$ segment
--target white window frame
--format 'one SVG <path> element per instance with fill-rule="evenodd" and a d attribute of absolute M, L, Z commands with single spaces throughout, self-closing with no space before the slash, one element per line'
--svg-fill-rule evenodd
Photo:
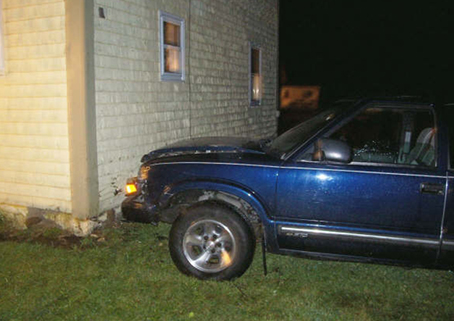
<path fill-rule="evenodd" d="M 0 76 L 5 75 L 6 71 L 5 55 L 6 53 L 5 43 L 4 34 L 3 15 L 2 4 L 2 0 L 0 0 Z"/>
<path fill-rule="evenodd" d="M 168 13 L 167 12 L 159 11 L 159 19 L 160 41 L 160 77 L 161 81 L 185 81 L 185 21 L 181 18 Z M 165 46 L 169 46 L 164 44 L 164 22 L 167 22 L 181 26 L 180 27 L 180 53 L 181 73 L 175 73 L 165 72 Z"/>
<path fill-rule="evenodd" d="M 263 93 L 263 83 L 262 62 L 262 48 L 258 45 L 252 42 L 249 42 L 249 72 L 248 70 L 249 78 L 249 104 L 252 108 L 254 106 L 258 106 L 262 105 Z M 254 49 L 259 51 L 259 65 L 260 85 L 259 83 L 260 91 L 260 96 L 259 100 L 253 100 L 252 75 L 252 50 Z"/>

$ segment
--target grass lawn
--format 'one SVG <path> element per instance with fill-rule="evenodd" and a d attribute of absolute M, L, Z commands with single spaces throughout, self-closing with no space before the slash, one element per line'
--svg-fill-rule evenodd
<path fill-rule="evenodd" d="M 241 278 L 231 282 L 203 282 L 180 274 L 171 261 L 167 247 L 168 226 L 163 224 L 158 227 L 136 224 L 125 224 L 121 228 L 108 230 L 105 242 L 99 243 L 91 239 L 84 240 L 81 245 L 71 249 L 55 248 L 48 245 L 5 241 L 0 242 L 0 320 L 234 320 L 454 320 L 454 276 L 451 272 L 364 264 L 316 261 L 276 255 L 268 255 L 269 276 L 263 276 L 259 246 L 253 265 Z"/>

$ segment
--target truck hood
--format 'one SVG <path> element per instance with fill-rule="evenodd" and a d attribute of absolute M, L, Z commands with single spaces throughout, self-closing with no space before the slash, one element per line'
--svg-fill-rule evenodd
<path fill-rule="evenodd" d="M 200 138 L 194 138 L 177 142 L 169 145 L 163 148 L 152 151 L 142 157 L 141 162 L 146 162 L 153 159 L 170 156 L 185 154 L 219 153 L 257 153 L 264 154 L 263 149 L 269 140 L 254 141 L 250 139 L 237 137 L 204 137 Z"/>

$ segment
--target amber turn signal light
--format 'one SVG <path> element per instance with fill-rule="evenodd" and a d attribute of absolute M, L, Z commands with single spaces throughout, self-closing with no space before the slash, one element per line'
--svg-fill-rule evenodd
<path fill-rule="evenodd" d="M 129 195 L 137 192 L 137 188 L 136 188 L 135 184 L 127 184 L 126 187 L 126 194 Z"/>

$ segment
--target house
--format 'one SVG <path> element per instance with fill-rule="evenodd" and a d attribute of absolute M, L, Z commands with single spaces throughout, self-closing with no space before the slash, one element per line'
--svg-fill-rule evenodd
<path fill-rule="evenodd" d="M 310 109 L 310 110 L 319 108 L 318 107 L 320 95 L 320 86 L 302 86 L 290 85 L 281 86 L 280 97 L 280 108 L 283 109 L 289 108 Z"/>
<path fill-rule="evenodd" d="M 136 174 L 141 156 L 151 150 L 188 137 L 211 136 L 235 136 L 266 137 L 276 133 L 277 115 L 278 0 L 0 0 L 0 165 L 0 211 L 22 225 L 28 215 L 43 215 L 80 234 L 89 232 L 97 218 L 113 209 L 117 210 L 124 196 L 122 189 L 126 178 Z"/>

